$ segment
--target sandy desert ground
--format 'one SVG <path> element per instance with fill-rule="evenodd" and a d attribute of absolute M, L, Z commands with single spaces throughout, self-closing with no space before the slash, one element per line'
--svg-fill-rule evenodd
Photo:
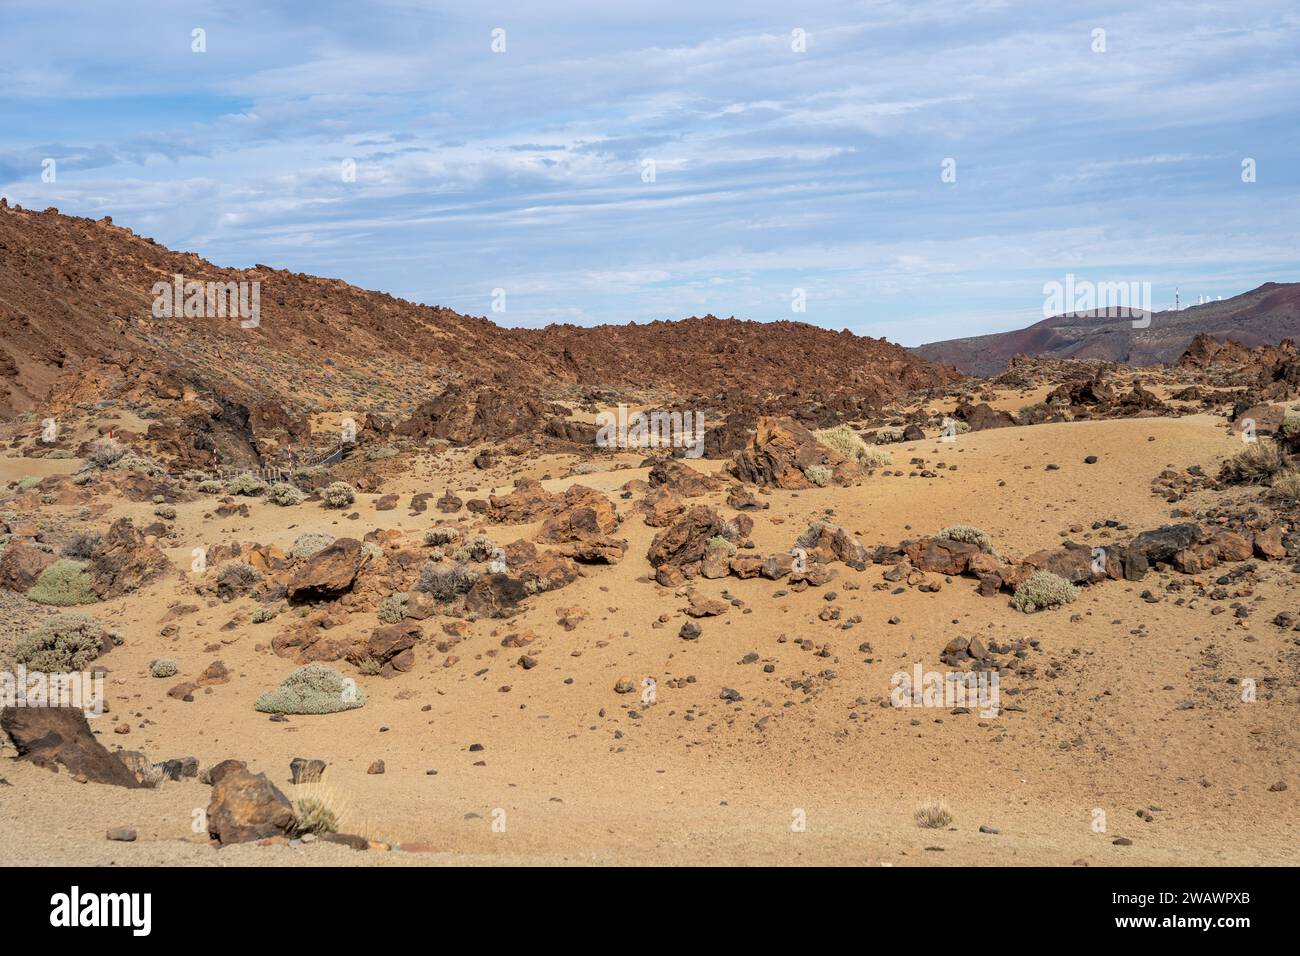
<path fill-rule="evenodd" d="M 368 698 L 363 709 L 271 722 L 252 702 L 297 666 L 268 649 L 277 622 L 251 624 L 252 598 L 204 602 L 167 637 L 162 622 L 188 571 L 92 609 L 126 639 L 106 657 L 110 713 L 91 722 L 102 743 L 162 758 L 195 755 L 203 767 L 238 757 L 290 795 L 316 786 L 341 810 L 341 828 L 388 848 L 361 852 L 323 842 L 215 847 L 191 826 L 212 790 L 194 778 L 138 791 L 92 785 L 20 761 L 0 761 L 0 862 L 7 864 L 362 865 L 494 864 L 1237 865 L 1300 863 L 1295 755 L 1300 754 L 1300 642 L 1270 619 L 1296 607 L 1295 575 L 1285 563 L 1261 563 L 1256 577 L 1222 601 L 1164 589 L 1170 574 L 1093 584 L 1071 606 L 1027 616 L 1010 608 L 1006 596 L 980 597 L 969 579 L 930 574 L 931 593 L 882 581 L 889 565 L 837 566 L 833 581 L 798 593 L 765 578 L 691 581 L 697 593 L 729 603 L 725 614 L 701 619 L 699 640 L 680 639 L 686 590 L 659 587 L 644 556 L 654 533 L 618 494 L 625 481 L 647 477 L 636 454 L 605 460 L 603 471 L 543 481 L 552 492 L 580 483 L 607 494 L 622 513 L 627 558 L 535 599 L 513 620 L 476 619 L 450 655 L 421 642 L 410 673 L 357 678 Z M 1209 473 L 1241 446 L 1216 416 L 1053 423 L 966 433 L 950 445 L 931 439 L 890 446 L 894 462 L 944 463 L 936 478 L 869 475 L 847 487 L 770 491 L 751 531 L 757 554 L 785 551 L 813 517 L 829 517 L 871 547 L 961 524 L 981 526 L 1004 552 L 1022 554 L 1070 539 L 1102 547 L 1114 535 L 1169 524 L 1172 506 L 1150 489 L 1160 470 L 1200 465 Z M 288 547 L 305 529 L 358 536 L 377 527 L 419 534 L 446 516 L 375 510 L 373 493 L 341 513 L 312 502 L 286 509 L 252 498 L 249 516 L 215 517 L 210 497 L 178 505 L 168 557 L 185 569 L 191 548 L 233 539 Z M 892 673 L 920 663 L 931 670 L 953 636 L 1033 640 L 1034 678 L 1007 677 L 999 716 L 889 706 Z M 557 455 L 476 471 L 468 449 L 418 457 L 384 492 L 507 493 L 516 478 L 564 474 L 574 459 Z M 179 701 L 164 692 L 220 658 L 232 678 Z M 80 462 L 0 458 L 0 481 L 79 467 Z M 918 828 L 912 812 L 927 797 L 946 801 L 954 820 L 944 829 Z M 290 785 L 291 758 L 326 760 L 323 785 Z M 657 679 L 655 704 L 612 689 L 622 675 Z M 127 515 L 146 526 L 153 506 L 113 501 L 94 523 Z M 533 629 L 530 670 L 501 637 Z M 501 543 L 531 536 L 540 524 L 485 527 Z M 148 663 L 159 656 L 180 660 L 176 679 L 151 678 Z M 109 827 L 136 828 L 136 843 L 106 841 Z M 1259 699 L 1244 704 L 1236 681 L 1255 678 Z M 570 631 L 555 622 L 575 606 L 587 612 Z M 344 625 L 362 635 L 378 621 L 365 613 Z M 1192 492 L 1176 507 L 1196 511 L 1211 494 Z M 1241 601 L 1249 616 L 1213 611 Z M 839 621 L 818 619 L 828 605 L 843 610 Z M 739 691 L 740 701 L 720 700 L 721 687 Z M 701 499 L 724 511 L 722 492 Z"/>

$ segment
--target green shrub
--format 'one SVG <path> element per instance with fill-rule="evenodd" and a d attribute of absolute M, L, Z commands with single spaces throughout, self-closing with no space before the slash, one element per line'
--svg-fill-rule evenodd
<path fill-rule="evenodd" d="M 198 482 L 197 489 L 200 493 L 209 494 L 219 494 L 223 492 L 224 486 L 220 480 L 209 479 Z"/>
<path fill-rule="evenodd" d="M 1286 416 L 1283 421 L 1279 429 L 1279 433 L 1282 438 L 1289 440 L 1293 439 L 1300 434 L 1300 416 Z"/>
<path fill-rule="evenodd" d="M 983 530 L 973 526 L 958 525 L 946 527 L 938 531 L 934 537 L 938 538 L 959 541 L 976 545 L 983 551 L 990 554 L 996 554 L 990 538 Z"/>
<path fill-rule="evenodd" d="M 1049 571 L 1040 570 L 1035 572 L 1016 588 L 1011 603 L 1013 608 L 1027 613 L 1043 608 L 1072 603 L 1078 597 L 1078 589 L 1063 578 Z"/>
<path fill-rule="evenodd" d="M 274 483 L 269 489 L 266 495 L 266 500 L 275 505 L 283 507 L 296 506 L 306 499 L 306 494 L 293 485 L 286 483 Z"/>
<path fill-rule="evenodd" d="M 394 624 L 399 623 L 405 618 L 408 599 L 407 593 L 399 592 L 389 596 L 382 601 L 377 610 L 378 619 L 385 624 Z"/>
<path fill-rule="evenodd" d="M 49 618 L 17 642 L 14 654 L 15 660 L 33 671 L 45 673 L 66 673 L 84 670 L 101 652 L 104 631 L 97 620 L 87 615 L 74 612 L 65 612 Z"/>
<path fill-rule="evenodd" d="M 808 480 L 818 487 L 824 487 L 830 482 L 833 475 L 832 469 L 823 465 L 810 465 L 803 468 L 803 474 Z"/>
<path fill-rule="evenodd" d="M 42 479 L 38 477 L 33 476 L 24 478 L 18 481 L 16 487 L 19 492 L 29 490 L 39 485 Z"/>
<path fill-rule="evenodd" d="M 279 687 L 260 696 L 254 707 L 261 712 L 291 714 L 327 714 L 362 707 L 365 701 L 364 693 L 355 683 L 346 679 L 337 671 L 319 664 L 309 664 L 286 677 Z"/>
<path fill-rule="evenodd" d="M 177 660 L 161 658 L 151 661 L 149 668 L 151 676 L 158 678 L 166 678 L 175 676 L 178 672 L 179 668 Z"/>
<path fill-rule="evenodd" d="M 262 494 L 268 487 L 266 483 L 251 473 L 240 473 L 230 480 L 227 487 L 230 494 L 246 496 L 256 496 Z"/>
<path fill-rule="evenodd" d="M 387 459 L 396 456 L 398 453 L 396 448 L 386 446 L 371 449 L 367 454 L 367 459 L 371 461 L 375 461 Z"/>
<path fill-rule="evenodd" d="M 161 504 L 154 508 L 154 515 L 165 520 L 176 520 L 177 512 L 174 506 Z"/>
<path fill-rule="evenodd" d="M 325 532 L 308 532 L 299 536 L 290 548 L 288 556 L 295 560 L 303 560 L 313 556 L 334 542 L 335 537 Z"/>
<path fill-rule="evenodd" d="M 325 487 L 321 493 L 322 499 L 327 508 L 343 508 L 355 502 L 355 491 L 347 482 L 335 481 Z"/>
<path fill-rule="evenodd" d="M 737 549 L 734 543 L 723 535 L 717 535 L 707 540 L 706 547 L 707 550 L 721 550 L 730 555 L 734 555 Z"/>
<path fill-rule="evenodd" d="M 38 603 L 59 606 L 67 606 L 96 603 L 99 599 L 92 586 L 86 563 L 69 559 L 60 559 L 45 569 L 27 594 L 29 599 Z"/>

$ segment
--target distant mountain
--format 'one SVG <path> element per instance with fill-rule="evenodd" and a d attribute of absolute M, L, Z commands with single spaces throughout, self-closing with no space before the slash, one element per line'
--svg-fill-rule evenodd
<path fill-rule="evenodd" d="M 1220 301 L 1150 314 L 1148 327 L 1135 329 L 1132 319 L 1080 313 L 1051 317 L 1021 330 L 931 343 L 914 348 L 912 352 L 932 362 L 953 366 L 967 374 L 985 376 L 1001 373 L 1015 354 L 1065 359 L 1098 359 L 1142 366 L 1175 363 L 1198 333 L 1230 338 L 1245 346 L 1273 345 L 1286 338 L 1300 338 L 1300 283 L 1268 283 L 1246 293 Z"/>

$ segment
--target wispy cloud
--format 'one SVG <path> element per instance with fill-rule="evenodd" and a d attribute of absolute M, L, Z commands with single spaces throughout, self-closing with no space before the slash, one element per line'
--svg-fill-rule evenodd
<path fill-rule="evenodd" d="M 705 311 L 762 319 L 794 318 L 913 343 L 1017 326 L 1041 313 L 1041 284 L 1070 272 L 1225 296 L 1270 279 L 1297 279 L 1299 16 L 1288 0 L 1256 0 L 1221 10 L 1192 1 L 1142 11 L 1117 0 L 1058 8 L 1027 2 L 941 0 L 816 5 L 661 2 L 651 8 L 575 0 L 558 12 L 520 1 L 477 7 L 421 0 L 295 0 L 273 5 L 227 0 L 177 4 L 7 1 L 0 36 L 0 193 L 25 205 L 117 219 L 167 244 L 238 266 L 262 261 L 481 314 L 497 286 L 509 290 L 509 312 L 492 317 L 511 324 L 645 320 Z M 792 288 L 805 289 L 808 312 L 791 313 Z M 193 30 L 205 30 L 206 53 L 192 53 Z M 42 181 L 42 160 L 56 159 L 57 179 Z M 1257 181 L 1243 183 L 1241 162 L 1254 159 Z M 505 52 L 493 52 L 494 30 L 504 29 Z M 951 158 L 956 181 L 940 176 Z"/>

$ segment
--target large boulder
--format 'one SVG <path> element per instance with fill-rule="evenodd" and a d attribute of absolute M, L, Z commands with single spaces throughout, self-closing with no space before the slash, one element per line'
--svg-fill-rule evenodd
<path fill-rule="evenodd" d="M 646 554 L 651 565 L 656 568 L 666 565 L 680 568 L 687 565 L 693 565 L 704 559 L 709 539 L 722 534 L 726 522 L 711 508 L 704 505 L 698 505 L 691 508 L 684 516 L 669 527 L 655 535 Z"/>
<path fill-rule="evenodd" d="M 520 611 L 522 603 L 528 596 L 528 592 L 521 578 L 500 573 L 481 575 L 474 583 L 465 597 L 465 608 L 471 613 L 490 618 L 504 618 L 512 616 Z"/>
<path fill-rule="evenodd" d="M 32 587 L 45 569 L 57 560 L 56 556 L 21 540 L 13 539 L 0 554 L 0 588 L 24 592 Z"/>
<path fill-rule="evenodd" d="M 613 505 L 605 495 L 589 487 L 576 485 L 569 488 L 554 505 L 552 515 L 546 520 L 536 539 L 540 543 L 561 543 L 586 540 L 610 534 L 618 528 L 619 518 Z"/>
<path fill-rule="evenodd" d="M 290 834 L 295 824 L 295 815 L 289 800 L 264 774 L 255 774 L 237 765 L 228 769 L 218 776 L 214 772 L 212 796 L 206 812 L 209 835 L 223 846 Z"/>
<path fill-rule="evenodd" d="M 143 786 L 126 764 L 111 753 L 94 737 L 85 714 L 80 707 L 9 707 L 0 712 L 0 730 L 7 734 L 21 758 L 57 773 L 60 766 L 73 775 L 80 775 L 92 782 L 134 788 Z"/>
<path fill-rule="evenodd" d="M 837 560 L 856 567 L 861 567 L 871 559 L 866 548 L 850 533 L 842 527 L 819 522 L 814 524 L 798 539 L 797 546 L 809 552 L 808 557 L 816 561 L 828 562 Z"/>
<path fill-rule="evenodd" d="M 960 575 L 966 571 L 972 559 L 977 555 L 984 553 L 977 544 L 947 538 L 927 537 L 901 542 L 901 549 L 913 566 L 923 571 L 929 571 L 946 575 Z"/>
<path fill-rule="evenodd" d="M 651 527 L 666 527 L 679 517 L 686 508 L 665 485 L 652 490 L 637 505 L 638 510 L 644 514 L 645 524 Z"/>
<path fill-rule="evenodd" d="M 1061 548 L 1040 550 L 1025 557 L 1022 564 L 1034 570 L 1045 570 L 1055 574 L 1074 584 L 1089 583 L 1107 576 L 1103 564 L 1101 570 L 1094 570 L 1094 564 L 1100 565 L 1089 546 L 1067 541 Z M 1105 556 L 1101 554 L 1101 560 L 1105 561 Z"/>
<path fill-rule="evenodd" d="M 1009 427 L 1017 424 L 1015 417 L 1008 412 L 1001 410 L 996 410 L 986 403 L 974 405 L 963 401 L 954 412 L 953 417 L 966 423 L 973 432 L 992 428 Z"/>
<path fill-rule="evenodd" d="M 622 558 L 627 546 L 626 542 L 612 537 L 611 532 L 618 527 L 619 519 L 614 507 L 603 494 L 584 486 L 572 486 L 558 500 L 559 510 L 546 520 L 536 539 L 538 543 L 564 545 L 563 552 L 578 560 L 589 563 L 616 563 Z"/>
<path fill-rule="evenodd" d="M 351 538 L 340 538 L 314 555 L 298 568 L 286 586 L 287 595 L 291 601 L 302 602 L 334 599 L 351 590 L 361 569 L 367 560 L 361 541 Z"/>
<path fill-rule="evenodd" d="M 439 395 L 416 408 L 410 417 L 396 426 L 394 434 L 417 439 L 440 438 L 462 445 L 484 440 L 498 440 L 522 434 L 539 432 L 548 419 L 565 411 L 563 407 L 549 403 L 537 396 L 519 392 L 517 388 L 501 389 L 468 385 L 452 385 Z"/>
<path fill-rule="evenodd" d="M 346 655 L 349 662 L 356 665 L 368 660 L 377 665 L 381 676 L 390 677 L 409 671 L 414 665 L 413 647 L 423 638 L 422 628 L 414 622 L 406 621 L 376 628 L 367 640 L 356 642 Z"/>
<path fill-rule="evenodd" d="M 789 417 L 762 417 L 757 422 L 756 429 L 747 446 L 737 453 L 728 467 L 729 473 L 742 481 L 762 486 L 773 486 L 785 489 L 803 489 L 813 487 L 804 470 L 812 466 L 822 466 L 832 469 L 843 463 L 843 459 L 833 451 L 817 442 L 811 431 Z"/>
<path fill-rule="evenodd" d="M 546 490 L 537 479 L 527 478 L 520 478 L 515 483 L 514 489 L 506 495 L 490 495 L 487 516 L 492 520 L 503 523 L 530 523 L 553 514 L 556 496 Z"/>
<path fill-rule="evenodd" d="M 1271 404 L 1257 404 L 1240 411 L 1232 423 L 1232 430 L 1236 433 L 1242 432 L 1249 422 L 1257 435 L 1273 435 L 1279 430 L 1286 415 L 1286 409 L 1283 405 Z"/>
<path fill-rule="evenodd" d="M 1065 399 L 1070 406 L 1090 406 L 1111 404 L 1115 398 L 1115 391 L 1113 387 L 1102 380 L 1101 375 L 1089 379 L 1062 384 L 1048 394 L 1046 400 L 1049 404 L 1055 399 Z"/>
<path fill-rule="evenodd" d="M 1170 562 L 1178 552 L 1200 543 L 1203 538 L 1203 532 L 1199 525 L 1192 523 L 1182 523 L 1142 532 L 1129 543 L 1128 550 L 1143 555 L 1149 565 L 1158 561 Z"/>
<path fill-rule="evenodd" d="M 680 497 L 699 497 L 721 489 L 722 481 L 698 471 L 673 458 L 660 458 L 655 461 L 648 475 L 648 482 L 653 487 L 664 487 Z"/>
<path fill-rule="evenodd" d="M 129 593 L 167 573 L 172 567 L 165 555 L 156 545 L 148 542 L 143 534 L 135 529 L 130 519 L 122 517 L 113 522 L 109 529 L 92 550 L 89 567 L 92 586 L 101 599 L 108 599 Z"/>

